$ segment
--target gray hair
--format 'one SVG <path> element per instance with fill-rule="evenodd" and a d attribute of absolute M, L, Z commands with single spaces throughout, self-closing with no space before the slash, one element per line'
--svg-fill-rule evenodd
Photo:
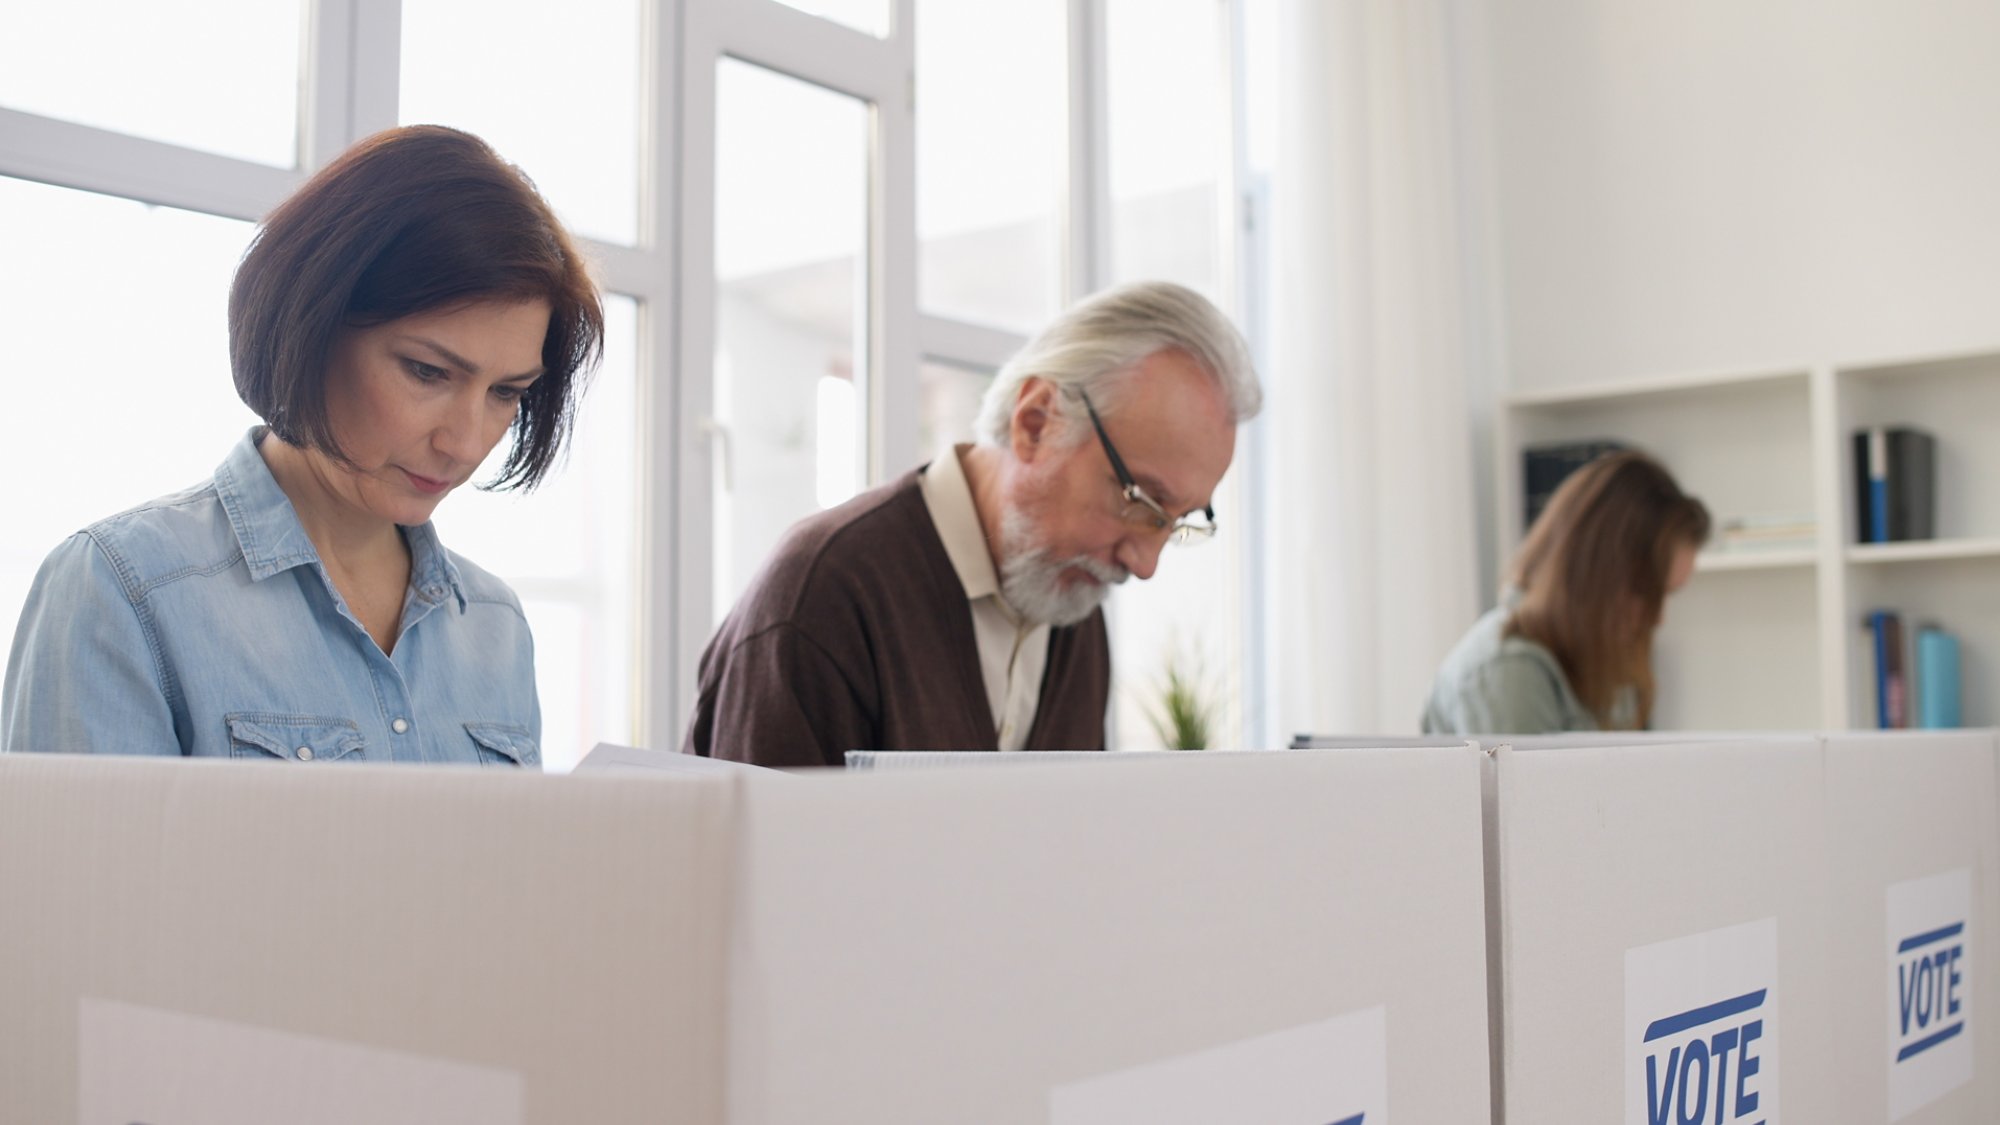
<path fill-rule="evenodd" d="M 1233 421 L 1240 423 L 1254 417 L 1261 407 L 1262 393 L 1244 338 L 1217 307 L 1195 291 L 1167 281 L 1137 282 L 1102 291 L 1069 308 L 1004 365 L 986 392 L 974 427 L 980 443 L 1007 446 L 1012 416 L 1023 383 L 1030 378 L 1045 378 L 1061 391 L 1079 389 L 1087 392 L 1101 415 L 1113 412 L 1120 379 L 1143 360 L 1163 350 L 1182 350 L 1220 386 Z M 1056 395 L 1055 413 L 1073 420 L 1084 416 L 1080 404 L 1072 405 L 1067 394 Z M 1068 440 L 1081 441 L 1088 427 L 1074 426 Z"/>

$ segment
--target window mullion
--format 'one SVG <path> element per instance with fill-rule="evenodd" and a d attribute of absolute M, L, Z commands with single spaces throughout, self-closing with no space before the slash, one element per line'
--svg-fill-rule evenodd
<path fill-rule="evenodd" d="M 917 323 L 917 349 L 921 357 L 996 372 L 1010 358 L 1028 344 L 1028 338 L 1019 333 L 932 314 L 921 314 Z"/>
<path fill-rule="evenodd" d="M 888 42 L 897 63 L 892 73 L 901 77 L 888 96 L 876 102 L 870 225 L 870 286 L 868 348 L 869 453 L 866 480 L 877 485 L 913 466 L 926 451 L 919 450 L 920 400 L 918 350 L 915 113 L 915 0 L 896 0 L 893 36 Z"/>
<path fill-rule="evenodd" d="M 1100 289 L 1109 273 L 1110 245 L 1108 222 L 1111 211 L 1108 172 L 1108 86 L 1106 80 L 1106 16 L 1104 0 L 1070 0 L 1069 66 L 1068 201 L 1064 219 L 1066 264 L 1064 306 Z"/>
<path fill-rule="evenodd" d="M 323 167 L 348 145 L 353 135 L 352 116 L 354 93 L 354 37 L 357 0 L 316 0 L 311 7 L 304 53 L 299 151 L 300 165 L 308 170 Z"/>
<path fill-rule="evenodd" d="M 402 0 L 339 0 L 352 8 L 347 144 L 399 123 L 400 58 L 402 35 Z"/>
<path fill-rule="evenodd" d="M 685 663 L 689 578 L 684 572 L 694 559 L 708 557 L 708 551 L 689 546 L 688 533 L 709 523 L 708 499 L 692 507 L 690 497 L 699 491 L 688 482 L 686 395 L 709 384 L 686 367 L 682 324 L 688 272 L 682 260 L 689 189 L 683 170 L 691 165 L 682 110 L 689 54 L 685 54 L 690 0 L 658 0 L 646 7 L 642 126 L 640 250 L 623 249 L 604 259 L 607 275 L 634 256 L 633 272 L 649 268 L 651 280 L 641 292 L 637 453 L 640 591 L 634 717 L 643 745 L 676 748 L 693 702 L 693 663 Z M 712 168 L 713 129 L 703 134 L 711 162 L 691 166 Z M 699 598 L 693 604 L 705 604 L 708 580 L 703 572 Z M 705 243 L 712 276 L 712 237 Z M 701 292 L 712 300 L 713 278 Z M 712 225 L 712 184 L 707 193 Z M 704 475 L 698 489 L 710 487 Z"/>
<path fill-rule="evenodd" d="M 716 364 L 718 296 L 716 273 L 716 160 L 717 66 L 724 50 L 717 19 L 724 0 L 681 0 L 680 111 L 678 205 L 679 258 L 678 345 L 674 367 L 676 496 L 678 508 L 673 520 L 680 532 L 675 558 L 673 614 L 666 622 L 655 612 L 648 624 L 667 631 L 648 651 L 673 650 L 671 663 L 653 668 L 654 684 L 666 679 L 672 690 L 654 698 L 672 701 L 669 707 L 656 707 L 646 725 L 655 745 L 676 745 L 694 706 L 698 662 L 711 630 L 712 592 L 717 581 L 713 558 L 715 461 L 723 451 L 723 439 L 714 428 L 713 372 Z"/>
<path fill-rule="evenodd" d="M 885 104 L 893 97 L 906 96 L 905 63 L 913 56 L 913 38 L 907 34 L 908 22 L 899 23 L 896 37 L 884 40 L 771 0 L 690 0 L 699 3 L 714 26 L 720 53 L 870 102 Z"/>
<path fill-rule="evenodd" d="M 19 111 L 0 109 L 0 175 L 236 219 L 257 220 L 299 185 L 299 172 Z"/>

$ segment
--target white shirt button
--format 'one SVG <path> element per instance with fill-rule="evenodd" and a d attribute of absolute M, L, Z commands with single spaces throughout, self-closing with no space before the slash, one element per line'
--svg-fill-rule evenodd
<path fill-rule="evenodd" d="M 302 761 L 309 761 L 313 759 L 314 754 L 311 748 L 306 746 L 297 747 L 296 754 L 297 758 Z"/>
<path fill-rule="evenodd" d="M 402 734 L 407 732 L 409 728 L 409 724 L 404 718 L 397 718 L 392 722 L 391 727 L 395 734 Z"/>

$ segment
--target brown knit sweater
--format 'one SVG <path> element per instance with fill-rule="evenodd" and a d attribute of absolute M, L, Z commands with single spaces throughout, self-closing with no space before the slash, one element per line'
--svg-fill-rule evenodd
<path fill-rule="evenodd" d="M 997 750 L 995 723 L 984 685 L 970 605 L 925 504 L 916 471 L 793 526 L 728 616 L 702 656 L 696 707 L 683 751 L 777 767 L 841 765 L 847 750 Z M 1054 629 L 1028 748 L 1038 750 L 1102 749 L 1110 676 L 1108 639 L 1101 610 L 1075 626 Z"/>

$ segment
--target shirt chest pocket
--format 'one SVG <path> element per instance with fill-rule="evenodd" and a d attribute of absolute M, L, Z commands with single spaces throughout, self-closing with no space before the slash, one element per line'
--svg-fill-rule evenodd
<path fill-rule="evenodd" d="M 355 723 L 334 718 L 258 713 L 233 713 L 225 716 L 233 757 L 303 762 L 366 761 L 366 744 Z"/>
<path fill-rule="evenodd" d="M 521 766 L 536 767 L 540 764 L 538 744 L 525 728 L 508 724 L 477 722 L 463 724 L 474 744 L 480 764 L 492 766 Z"/>

